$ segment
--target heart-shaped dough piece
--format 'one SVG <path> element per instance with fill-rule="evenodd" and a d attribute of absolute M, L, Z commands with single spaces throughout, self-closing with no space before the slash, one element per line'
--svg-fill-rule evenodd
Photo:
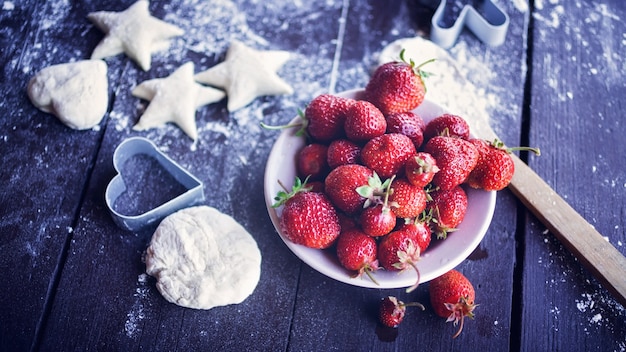
<path fill-rule="evenodd" d="M 101 60 L 84 60 L 81 61 L 50 66 L 39 71 L 29 82 L 27 92 L 32 104 L 44 112 L 50 113 L 58 117 L 60 121 L 69 127 L 78 130 L 89 129 L 99 124 L 107 110 L 108 104 L 108 91 L 107 64 Z"/>

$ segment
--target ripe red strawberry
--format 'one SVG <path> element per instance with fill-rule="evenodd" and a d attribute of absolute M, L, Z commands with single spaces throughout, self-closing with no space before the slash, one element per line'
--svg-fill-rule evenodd
<path fill-rule="evenodd" d="M 387 296 L 380 301 L 379 308 L 379 320 L 383 325 L 391 328 L 395 328 L 402 322 L 404 317 L 406 313 L 406 307 L 413 306 L 418 306 L 424 311 L 425 307 L 419 303 L 415 302 L 405 303 L 399 300 L 393 296 Z"/>
<path fill-rule="evenodd" d="M 305 181 L 304 184 L 297 177 L 291 192 L 283 191 L 279 192 L 275 198 L 276 202 L 273 207 L 284 206 L 280 218 L 280 228 L 285 237 L 294 243 L 303 245 L 312 248 L 321 249 L 330 247 L 335 241 L 339 235 L 340 231 L 339 220 L 335 209 L 332 204 L 323 193 L 308 192 Z"/>
<path fill-rule="evenodd" d="M 497 139 L 492 142 L 488 142 L 481 139 L 470 139 L 470 141 L 479 150 L 479 157 L 478 162 L 470 174 L 467 180 L 467 184 L 471 187 L 488 191 L 498 191 L 508 186 L 514 174 L 515 169 L 513 160 L 510 154 L 512 150 L 530 150 L 539 155 L 540 151 L 534 148 L 526 148 L 522 147 L 510 148 L 506 148 L 503 142 Z"/>
<path fill-rule="evenodd" d="M 433 184 L 443 190 L 448 190 L 465 182 L 470 173 L 477 163 L 479 157 L 479 153 L 475 146 L 467 140 L 455 137 L 435 136 L 425 144 L 424 151 L 432 155 L 435 160 L 440 170 L 434 176 L 432 182 Z"/>
<path fill-rule="evenodd" d="M 424 139 L 423 133 L 425 126 L 423 119 L 418 115 L 410 111 L 393 113 L 386 116 L 387 128 L 386 133 L 400 133 L 405 135 L 411 139 L 416 149 L 420 148 Z"/>
<path fill-rule="evenodd" d="M 444 114 L 435 118 L 428 123 L 424 131 L 424 140 L 426 141 L 436 136 L 441 136 L 441 135 L 453 137 L 458 137 L 464 139 L 469 139 L 470 135 L 470 129 L 469 125 L 465 119 L 459 116 L 451 114 Z"/>
<path fill-rule="evenodd" d="M 404 218 L 411 218 L 419 216 L 426 208 L 427 199 L 427 195 L 423 187 L 415 186 L 403 178 L 399 179 L 395 179 L 391 184 L 392 192 L 389 197 L 389 200 L 393 210 L 397 217 Z"/>
<path fill-rule="evenodd" d="M 430 221 L 431 217 L 426 215 L 423 213 L 419 217 L 413 218 L 407 218 L 398 228 L 398 230 L 410 231 L 413 235 L 417 245 L 420 249 L 420 253 L 423 253 L 429 246 L 431 242 L 432 237 L 431 236 L 432 234 L 430 226 Z"/>
<path fill-rule="evenodd" d="M 365 141 L 381 135 L 385 133 L 387 126 L 385 118 L 382 112 L 370 102 L 360 100 L 355 102 L 347 109 L 344 128 L 347 138 L 353 141 L 358 142 Z"/>
<path fill-rule="evenodd" d="M 343 133 L 343 129 L 346 116 L 347 109 L 354 100 L 328 94 L 323 94 L 312 99 L 306 108 L 304 114 L 306 122 L 306 131 L 313 140 L 327 142 L 340 137 Z"/>
<path fill-rule="evenodd" d="M 312 143 L 305 146 L 299 151 L 296 162 L 297 175 L 303 179 L 308 177 L 311 180 L 319 180 L 324 178 L 330 170 L 327 160 L 327 153 L 328 147 L 324 145 L 316 143 Z"/>
<path fill-rule="evenodd" d="M 396 61 L 383 64 L 376 69 L 365 88 L 365 99 L 371 102 L 381 110 L 386 115 L 393 113 L 400 112 L 410 111 L 416 108 L 423 102 L 426 91 L 423 78 L 427 77 L 430 74 L 420 69 L 426 64 L 435 60 L 429 60 L 417 66 L 411 59 L 408 63 L 404 58 L 404 49 L 400 53 L 400 61 Z"/>
<path fill-rule="evenodd" d="M 304 111 L 298 110 L 301 121 L 292 124 L 273 126 L 261 122 L 261 126 L 268 129 L 276 130 L 293 127 L 297 127 L 300 129 L 294 134 L 297 136 L 307 135 L 313 142 L 327 143 L 333 140 L 344 136 L 344 126 L 347 109 L 355 100 L 328 94 L 323 94 L 313 98 Z"/>
<path fill-rule="evenodd" d="M 425 152 L 418 152 L 414 157 L 409 159 L 405 164 L 405 175 L 409 182 L 414 185 L 420 187 L 426 187 L 432 180 L 434 176 L 439 170 L 435 159 L 429 154 Z"/>
<path fill-rule="evenodd" d="M 365 166 L 356 164 L 349 164 L 339 166 L 332 170 L 325 179 L 325 190 L 326 194 L 334 205 L 339 209 L 349 214 L 354 214 L 360 211 L 363 207 L 366 199 L 357 192 L 357 188 L 368 184 L 369 179 L 373 175 L 373 171 Z"/>
<path fill-rule="evenodd" d="M 355 143 L 346 139 L 338 139 L 332 141 L 328 147 L 327 156 L 327 160 L 328 164 L 331 168 L 335 168 L 340 165 L 351 164 L 355 164 L 359 162 L 360 158 L 361 147 Z"/>
<path fill-rule="evenodd" d="M 467 209 L 468 201 L 467 194 L 461 186 L 457 186 L 449 190 L 435 190 L 429 193 L 432 201 L 428 202 L 427 207 L 429 212 L 432 216 L 433 231 L 439 239 L 445 239 L 449 233 L 455 231 L 458 226 L 464 219 Z"/>
<path fill-rule="evenodd" d="M 396 214 L 392 209 L 389 202 L 389 198 L 393 177 L 386 181 L 379 186 L 380 191 L 384 194 L 382 202 L 377 203 L 364 209 L 359 218 L 359 222 L 364 232 L 368 235 L 374 237 L 384 236 L 393 230 L 396 225 Z M 372 198 L 376 196 L 372 186 L 378 186 L 370 180 L 370 183 L 365 191 L 361 187 L 358 191 L 361 195 L 369 198 L 371 203 Z M 376 182 L 380 183 L 380 180 L 375 173 Z"/>
<path fill-rule="evenodd" d="M 411 293 L 419 284 L 420 280 L 420 273 L 415 263 L 420 260 L 420 249 L 411 231 L 403 230 L 396 230 L 383 237 L 378 246 L 378 255 L 379 265 L 385 269 L 391 271 L 403 271 L 411 268 L 417 272 L 417 282 L 406 290 Z"/>
<path fill-rule="evenodd" d="M 474 318 L 474 310 L 477 305 L 474 303 L 475 299 L 475 291 L 473 285 L 463 274 L 456 270 L 451 270 L 437 278 L 433 279 L 429 284 L 429 294 L 432 307 L 436 314 L 441 317 L 447 318 L 447 322 L 453 322 L 455 326 L 460 323 L 459 329 L 453 336 L 454 339 L 462 333 L 464 317 Z"/>
<path fill-rule="evenodd" d="M 396 224 L 396 215 L 388 205 L 378 204 L 364 209 L 359 218 L 359 222 L 364 232 L 369 236 L 376 237 L 384 236 L 393 230 Z"/>
<path fill-rule="evenodd" d="M 378 284 L 371 272 L 378 270 L 377 251 L 377 244 L 374 238 L 357 229 L 342 231 L 337 241 L 336 248 L 337 257 L 341 265 L 348 270 L 357 272 L 353 277 L 361 277 L 364 272 L 374 283 Z"/>
<path fill-rule="evenodd" d="M 409 137 L 402 134 L 393 133 L 391 134 L 384 134 L 374 138 L 367 142 L 361 151 L 361 159 L 362 163 L 373 170 L 382 178 L 388 178 L 403 170 L 405 162 L 416 154 L 416 149 Z"/>

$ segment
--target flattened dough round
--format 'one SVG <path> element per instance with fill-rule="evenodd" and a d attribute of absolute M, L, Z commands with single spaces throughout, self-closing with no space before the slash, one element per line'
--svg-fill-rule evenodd
<path fill-rule="evenodd" d="M 81 61 L 55 65 L 44 68 L 31 78 L 28 85 L 27 92 L 32 103 L 42 111 L 53 114 L 58 117 L 61 122 L 73 129 L 82 130 L 91 128 L 99 124 L 107 110 L 108 104 L 108 91 L 107 64 L 101 60 L 83 60 Z"/>
<path fill-rule="evenodd" d="M 160 224 L 153 235 L 146 256 L 146 272 L 157 279 L 157 288 L 167 301 L 185 307 L 199 309 L 209 309 L 214 307 L 241 303 L 253 292 L 260 278 L 261 254 L 253 237 L 230 216 L 208 206 L 197 206 L 184 209 L 168 216 Z"/>

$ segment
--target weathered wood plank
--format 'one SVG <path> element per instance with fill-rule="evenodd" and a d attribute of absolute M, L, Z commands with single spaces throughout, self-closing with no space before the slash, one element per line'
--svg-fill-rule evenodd
<path fill-rule="evenodd" d="M 538 4 L 533 15 L 533 40 L 531 120 L 530 143 L 542 148 L 542 156 L 531 160 L 531 167 L 621 252 L 626 253 L 624 246 L 625 173 L 623 136 L 626 132 L 623 122 L 623 97 L 626 93 L 623 77 L 623 42 L 625 7 L 622 1 L 597 1 L 592 3 L 584 2 L 559 2 Z M 625 311 L 573 256 L 531 217 L 527 228 L 525 256 L 522 344 L 525 350 L 549 349 L 560 350 L 574 346 L 584 346 L 588 350 L 621 350 L 626 343 Z"/>
<path fill-rule="evenodd" d="M 61 11 L 51 2 L 30 1 L 26 2 L 4 2 L 0 13 L 2 54 L 0 64 L 2 68 L 0 114 L 0 157 L 2 161 L 0 196 L 0 232 L 2 236 L 0 243 L 0 269 L 4 275 L 3 288 L 0 297 L 0 350 L 28 350 L 36 337 L 38 326 L 56 280 L 55 276 L 76 222 L 76 217 L 102 133 L 99 129 L 78 132 L 67 128 L 51 115 L 39 111 L 29 101 L 26 92 L 27 81 L 40 70 L 48 66 L 83 57 L 86 53 L 85 48 L 67 46 L 59 43 L 71 43 L 87 26 L 76 20 L 78 13 Z"/>
<path fill-rule="evenodd" d="M 463 346 L 475 346 L 482 350 L 504 350 L 509 348 L 513 290 L 517 220 L 515 215 L 518 204 L 508 190 L 498 194 L 496 213 L 487 235 L 475 253 L 458 268 L 474 282 L 477 292 L 477 301 L 480 305 L 474 320 L 468 322 L 462 335 L 455 340 L 451 339 L 455 329 L 433 313 L 428 300 L 427 284 L 423 284 L 412 294 L 406 294 L 403 289 L 381 290 L 357 288 L 334 282 L 312 271 L 302 276 L 296 304 L 296 312 L 290 346 L 294 346 L 294 350 L 314 350 L 321 340 L 329 349 L 378 351 L 422 349 L 433 350 L 463 350 Z M 492 97 L 497 103 L 489 103 L 487 107 L 503 139 L 515 141 L 520 139 L 525 67 L 525 25 L 529 13 L 508 5 L 507 10 L 511 18 L 510 34 L 505 44 L 498 48 L 486 48 L 470 33 L 464 32 L 457 45 L 450 52 L 469 73 L 468 78 L 484 91 L 480 98 Z M 397 39 L 424 34 L 424 22 L 415 20 L 410 14 L 425 10 L 414 2 L 400 3 L 381 3 L 374 1 L 365 3 L 352 3 L 349 11 L 336 91 L 363 87 L 367 82 L 371 68 L 376 64 L 378 53 L 388 44 Z M 409 309 L 404 323 L 397 329 L 384 329 L 378 324 L 376 313 L 378 301 L 386 295 L 394 295 L 404 301 L 418 301 L 426 304 L 427 312 Z M 450 94 L 459 94 L 458 89 L 451 88 Z M 499 72 L 486 76 L 480 76 L 486 72 Z M 479 68 L 481 72 L 472 72 L 471 67 Z"/>

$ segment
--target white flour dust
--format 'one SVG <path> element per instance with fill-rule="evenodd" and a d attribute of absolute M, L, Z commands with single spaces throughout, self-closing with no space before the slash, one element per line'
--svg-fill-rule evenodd
<path fill-rule="evenodd" d="M 585 318 L 586 323 L 580 327 L 587 334 L 593 333 L 598 329 L 606 329 L 610 331 L 616 331 L 615 323 L 626 318 L 626 308 L 621 305 L 611 296 L 606 294 L 606 292 L 594 289 L 595 285 L 586 279 L 585 292 L 581 293 L 580 298 L 574 300 L 574 304 L 576 308 Z M 543 242 L 548 248 L 548 258 L 540 257 L 537 258 L 537 264 L 553 272 L 559 273 L 558 275 L 545 282 L 546 286 L 556 292 L 563 290 L 570 290 L 580 279 L 578 278 L 579 274 L 569 265 L 563 262 L 559 256 L 554 254 L 553 246 L 562 246 L 546 229 L 542 234 L 544 235 Z M 557 320 L 560 312 L 559 308 L 555 306 L 551 311 L 554 319 Z M 621 343 L 626 345 L 626 339 Z"/>
<path fill-rule="evenodd" d="M 124 324 L 124 331 L 127 337 L 133 338 L 141 332 L 140 323 L 146 318 L 146 314 L 144 304 L 147 299 L 150 290 L 150 286 L 148 284 L 148 274 L 143 273 L 138 276 L 136 288 L 133 297 L 135 297 L 135 301 L 130 312 L 128 312 L 126 316 L 127 319 Z"/>

